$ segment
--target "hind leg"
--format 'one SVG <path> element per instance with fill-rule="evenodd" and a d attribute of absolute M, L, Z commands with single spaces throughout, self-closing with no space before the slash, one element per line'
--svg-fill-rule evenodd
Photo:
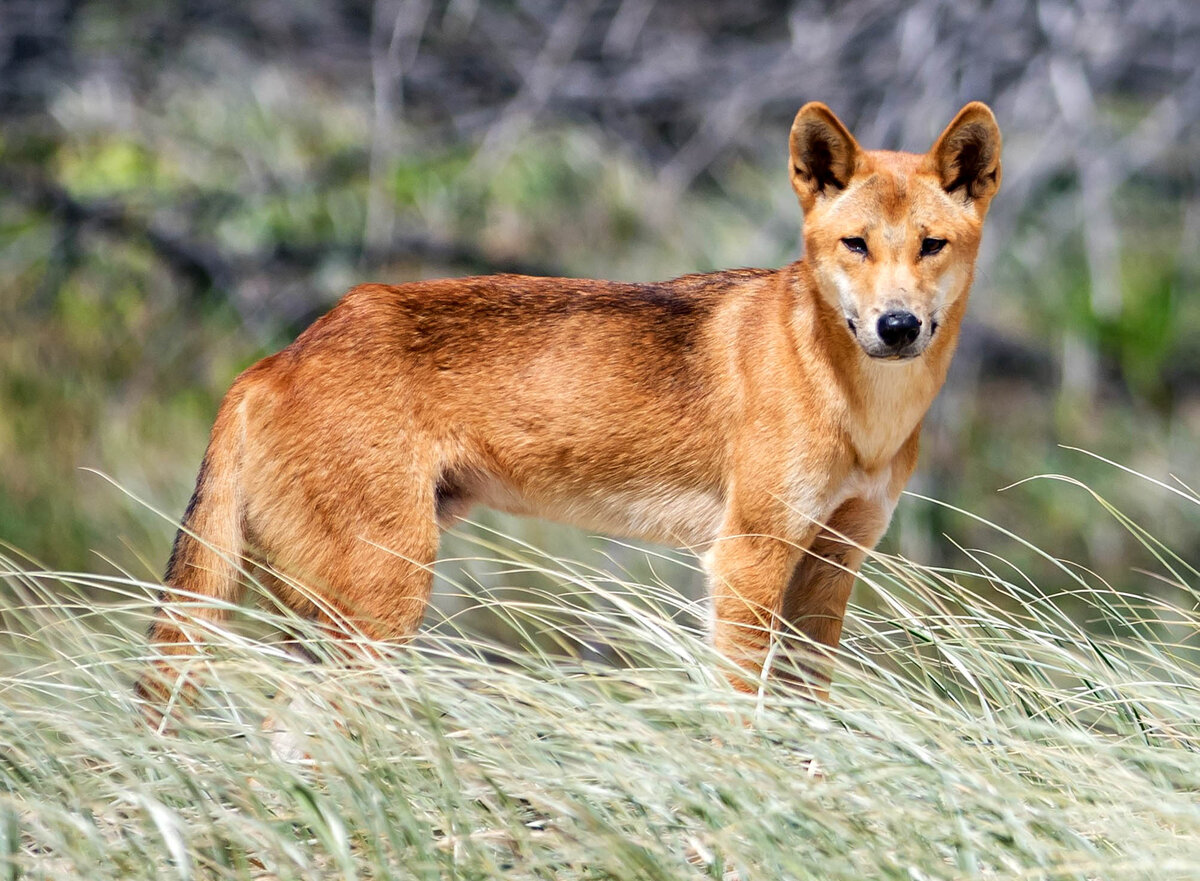
<path fill-rule="evenodd" d="M 423 619 L 431 594 L 439 534 L 436 524 L 431 516 L 428 521 L 397 535 L 374 537 L 368 533 L 359 536 L 343 551 L 337 572 L 329 576 L 316 619 L 334 634 L 350 639 L 361 637 L 375 641 L 404 641 L 416 633 Z"/>
<path fill-rule="evenodd" d="M 302 573 L 299 578 L 272 576 L 272 591 L 295 611 L 314 621 L 321 637 L 320 644 L 296 643 L 295 650 L 313 660 L 328 659 L 350 671 L 369 667 L 381 653 L 381 643 L 406 641 L 418 631 L 431 595 L 439 532 L 433 516 L 432 487 L 427 499 L 413 498 L 408 505 L 398 508 L 395 516 L 379 511 L 372 523 L 357 520 L 360 528 L 313 543 L 310 547 L 320 550 L 320 555 L 301 562 L 293 571 Z M 293 762 L 307 759 L 306 735 L 302 720 L 326 708 L 333 710 L 336 726 L 345 726 L 342 696 L 322 700 L 318 694 L 284 693 L 275 696 L 282 708 L 269 714 L 261 726 L 277 756 Z"/>
<path fill-rule="evenodd" d="M 394 540 L 388 547 L 364 537 L 341 554 L 342 565 L 326 582 L 321 593 L 312 599 L 313 617 L 324 638 L 314 652 L 310 644 L 298 643 L 295 649 L 314 660 L 330 659 L 339 671 L 355 676 L 368 673 L 381 652 L 381 642 L 397 642 L 409 639 L 419 628 L 432 590 L 432 567 L 436 554 L 438 534 L 435 527 L 420 534 L 406 534 L 403 545 Z M 261 730 L 269 739 L 274 755 L 288 762 L 306 763 L 310 760 L 308 741 L 314 735 L 307 720 L 318 714 L 330 720 L 330 724 L 343 731 L 353 724 L 346 711 L 355 702 L 340 685 L 336 694 L 287 690 L 276 695 L 277 705 L 262 722 Z"/>
<path fill-rule="evenodd" d="M 357 474 L 347 470 L 338 487 L 293 485 L 285 504 L 251 505 L 251 531 L 271 572 L 269 588 L 280 600 L 301 615 L 316 621 L 327 634 L 351 648 L 350 644 L 411 638 L 421 623 L 432 591 L 432 572 L 440 536 L 435 517 L 435 480 L 422 474 L 371 473 Z M 340 494 L 339 504 L 333 512 L 311 501 Z M 346 489 L 346 483 L 358 489 L 351 495 Z M 288 515 L 277 516 L 281 507 Z"/>

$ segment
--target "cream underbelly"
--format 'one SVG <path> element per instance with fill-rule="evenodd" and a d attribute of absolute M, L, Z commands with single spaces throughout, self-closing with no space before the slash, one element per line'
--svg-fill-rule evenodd
<path fill-rule="evenodd" d="M 439 500 L 439 522 L 446 528 L 477 504 L 517 515 L 538 517 L 622 537 L 635 538 L 702 551 L 716 539 L 725 515 L 726 497 L 719 489 L 680 488 L 665 484 L 646 486 L 627 485 L 610 489 L 586 488 L 580 492 L 570 492 L 564 487 L 540 487 L 531 492 L 521 492 L 510 483 L 492 475 L 477 472 L 456 482 L 453 496 Z M 879 469 L 854 469 L 832 494 L 821 499 L 795 499 L 789 507 L 804 514 L 803 523 L 794 524 L 801 535 L 815 516 L 823 521 L 850 499 L 864 499 L 883 511 L 886 520 L 890 517 L 895 501 L 889 494 L 892 471 L 891 463 Z"/>
<path fill-rule="evenodd" d="M 540 493 L 533 499 L 494 479 L 484 479 L 471 487 L 470 502 L 515 514 L 534 516 L 625 537 L 641 539 L 674 546 L 692 548 L 703 547 L 715 539 L 724 515 L 725 500 L 720 492 L 657 486 L 647 488 L 627 487 L 605 491 L 596 490 L 577 494 Z"/>
<path fill-rule="evenodd" d="M 725 498 L 721 492 L 659 486 L 646 489 L 627 488 L 570 495 L 540 494 L 535 498 L 527 497 L 501 481 L 489 477 L 473 483 L 470 493 L 462 498 L 457 508 L 443 517 L 443 527 L 464 514 L 475 504 L 518 515 L 538 517 L 619 536 L 634 538 L 701 551 L 717 537 L 725 513 Z M 828 517 L 849 499 L 863 499 L 876 505 L 889 520 L 896 501 L 888 493 L 892 470 L 890 466 L 870 472 L 855 469 L 822 508 Z"/>

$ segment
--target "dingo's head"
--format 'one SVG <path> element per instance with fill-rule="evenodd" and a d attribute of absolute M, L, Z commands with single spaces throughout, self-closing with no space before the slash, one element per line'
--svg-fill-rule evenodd
<path fill-rule="evenodd" d="M 954 305 L 969 290 L 985 213 L 1001 181 L 1001 134 L 989 107 L 975 101 L 962 109 L 925 155 L 863 150 L 828 107 L 814 101 L 798 112 L 790 134 L 791 181 L 805 214 L 804 233 L 806 260 L 812 266 L 821 295 L 845 321 L 845 325 L 869 357 L 901 360 L 916 357 L 925 350 Z"/>

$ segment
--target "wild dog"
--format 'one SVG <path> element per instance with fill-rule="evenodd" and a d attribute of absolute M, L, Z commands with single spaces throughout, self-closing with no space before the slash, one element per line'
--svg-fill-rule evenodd
<path fill-rule="evenodd" d="M 332 625 L 346 619 L 371 638 L 402 641 L 419 628 L 429 596 L 440 531 L 477 504 L 702 550 L 711 592 L 714 645 L 745 672 L 732 677 L 739 688 L 754 688 L 775 633 L 792 631 L 805 637 L 811 689 L 824 696 L 830 679 L 825 653 L 837 647 L 855 571 L 883 533 L 916 462 L 922 419 L 944 381 L 967 305 L 985 215 L 1001 181 L 1001 136 L 992 112 L 980 102 L 965 105 L 926 154 L 863 150 L 825 104 L 801 107 L 790 131 L 790 181 L 803 210 L 804 258 L 778 270 L 738 269 L 647 284 L 506 275 L 356 287 L 289 346 L 242 372 L 224 399 L 163 579 L 172 594 L 197 601 L 192 616 L 161 608 L 149 633 L 158 658 L 138 685 L 150 713 L 167 696 L 178 660 L 222 614 L 210 601 L 236 601 L 247 564 L 298 612 Z M 314 590 L 320 602 L 301 595 L 274 573 L 286 573 Z"/>

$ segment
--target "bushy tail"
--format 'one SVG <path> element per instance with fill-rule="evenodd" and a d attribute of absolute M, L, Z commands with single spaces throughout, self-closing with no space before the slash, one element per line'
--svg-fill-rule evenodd
<path fill-rule="evenodd" d="M 232 390 L 221 406 L 198 476 L 197 483 L 176 536 L 164 577 L 164 584 L 148 635 L 155 657 L 136 685 L 136 696 L 140 699 L 148 720 L 157 725 L 173 692 L 186 689 L 183 659 L 193 654 L 195 645 L 204 642 L 206 630 L 228 616 L 228 604 L 237 600 L 241 589 L 239 571 L 243 546 L 241 472 L 244 420 L 241 396 Z"/>

